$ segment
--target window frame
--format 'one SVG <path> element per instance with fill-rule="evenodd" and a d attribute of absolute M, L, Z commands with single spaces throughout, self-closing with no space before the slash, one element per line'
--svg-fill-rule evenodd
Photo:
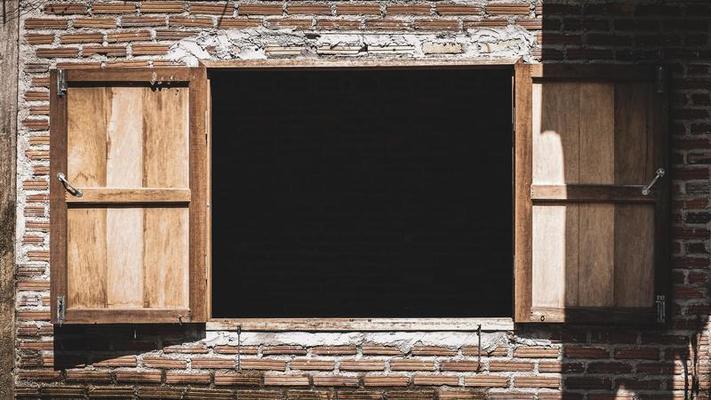
<path fill-rule="evenodd" d="M 515 300 L 509 317 L 417 318 L 213 318 L 211 309 L 212 299 L 212 251 L 211 234 L 212 209 L 208 206 L 207 226 L 208 244 L 207 269 L 207 310 L 208 320 L 206 326 L 207 331 L 237 331 L 241 330 L 258 331 L 476 331 L 480 329 L 488 331 L 513 331 L 514 325 Z M 250 60 L 228 61 L 202 61 L 201 65 L 207 69 L 209 77 L 210 70 L 313 70 L 332 69 L 349 70 L 429 69 L 510 69 L 512 81 L 511 90 L 514 90 L 514 66 L 522 61 L 517 58 L 512 59 L 478 60 L 449 60 L 431 59 L 409 60 L 359 60 L 337 61 L 309 60 Z M 211 183 L 212 179 L 211 162 L 212 157 L 211 96 L 208 77 L 208 113 L 206 121 L 208 141 L 207 160 L 208 204 L 211 204 Z M 515 114 L 512 96 L 512 119 Z M 514 286 L 515 278 L 512 282 L 512 297 Z"/>

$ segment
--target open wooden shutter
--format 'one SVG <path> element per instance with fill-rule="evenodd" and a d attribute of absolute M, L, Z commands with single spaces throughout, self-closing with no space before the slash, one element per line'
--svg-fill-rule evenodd
<path fill-rule="evenodd" d="M 515 72 L 515 318 L 517 322 L 612 322 L 625 323 L 664 322 L 668 311 L 668 270 L 670 180 L 668 164 L 667 99 L 665 71 L 660 67 L 585 65 L 531 65 L 517 64 Z M 648 194 L 643 194 L 643 188 L 655 181 Z"/>
<path fill-rule="evenodd" d="M 51 155 L 51 308 L 53 321 L 59 323 L 178 323 L 206 321 L 205 276 L 206 242 L 206 74 L 203 68 L 157 68 L 146 70 L 77 70 L 53 71 L 51 78 Z"/>

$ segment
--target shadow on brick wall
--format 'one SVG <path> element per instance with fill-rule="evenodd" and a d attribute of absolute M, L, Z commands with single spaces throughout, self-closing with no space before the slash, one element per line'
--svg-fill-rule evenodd
<path fill-rule="evenodd" d="M 667 65 L 671 71 L 669 132 L 671 136 L 673 189 L 672 256 L 670 276 L 673 282 L 672 301 L 672 322 L 667 328 L 631 329 L 615 327 L 578 327 L 552 331 L 544 327 L 524 327 L 520 335 L 545 338 L 563 343 L 561 368 L 564 399 L 708 399 L 710 375 L 708 326 L 711 285 L 709 270 L 709 173 L 711 141 L 709 78 L 711 71 L 711 43 L 709 38 L 711 6 L 703 1 L 668 2 L 632 0 L 613 2 L 546 2 L 543 8 L 543 31 L 538 55 L 543 63 L 614 63 Z"/>
<path fill-rule="evenodd" d="M 88 365 L 114 367 L 136 367 L 136 355 L 164 349 L 174 345 L 199 341 L 205 338 L 205 324 L 172 325 L 164 324 L 143 324 L 141 325 L 95 325 L 55 326 L 54 333 L 54 369 L 63 369 L 79 367 L 84 367 Z M 199 353 L 200 349 L 190 349 L 195 353 Z"/>

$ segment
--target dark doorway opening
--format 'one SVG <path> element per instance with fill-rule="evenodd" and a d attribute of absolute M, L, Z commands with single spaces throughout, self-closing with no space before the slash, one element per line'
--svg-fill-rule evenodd
<path fill-rule="evenodd" d="M 512 101 L 510 68 L 494 69 L 276 70 L 218 71 L 211 74 L 212 108 L 212 316 L 216 318 L 274 317 L 499 317 L 512 315 Z"/>

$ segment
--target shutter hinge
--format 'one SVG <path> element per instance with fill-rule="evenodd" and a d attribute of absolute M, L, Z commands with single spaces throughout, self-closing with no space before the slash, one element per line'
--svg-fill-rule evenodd
<path fill-rule="evenodd" d="M 665 323 L 666 321 L 666 296 L 664 295 L 657 295 L 656 298 L 656 322 L 659 323 Z"/>
<path fill-rule="evenodd" d="M 63 324 L 65 317 L 65 312 L 66 308 L 65 303 L 65 297 L 63 296 L 57 296 L 56 307 L 56 318 L 57 322 L 60 326 Z"/>
<path fill-rule="evenodd" d="M 656 71 L 656 82 L 655 80 L 656 92 L 658 94 L 664 94 L 666 91 L 666 69 L 662 66 L 657 66 Z"/>
<path fill-rule="evenodd" d="M 67 90 L 67 86 L 65 74 L 65 71 L 60 69 L 59 71 L 58 69 L 57 82 L 57 95 L 59 96 L 63 96 L 65 95 Z"/>

